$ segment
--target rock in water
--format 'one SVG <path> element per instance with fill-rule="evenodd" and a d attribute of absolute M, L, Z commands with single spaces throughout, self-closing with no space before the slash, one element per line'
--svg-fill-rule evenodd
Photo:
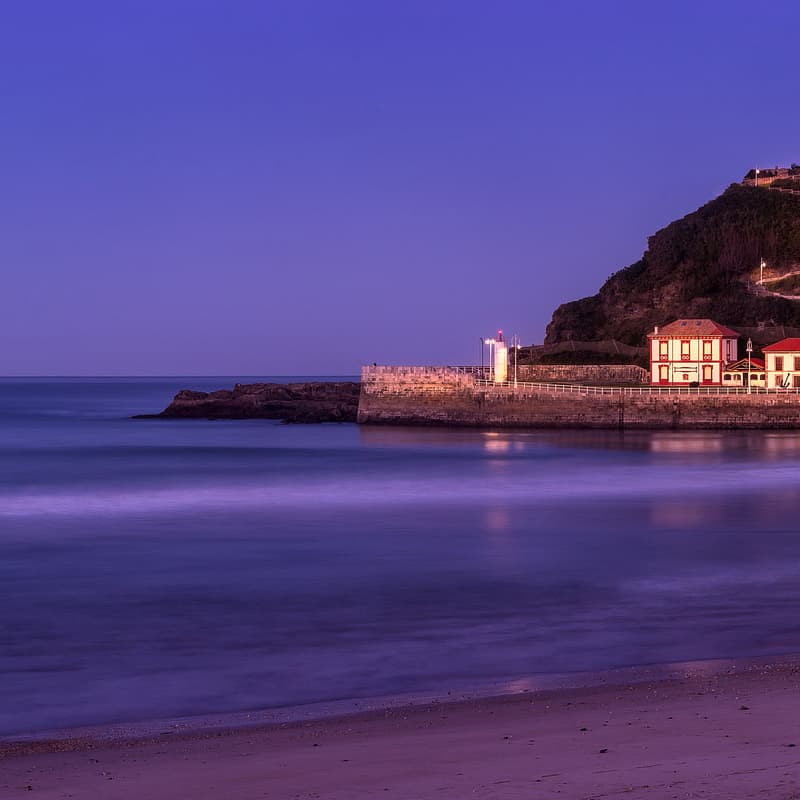
<path fill-rule="evenodd" d="M 233 390 L 222 390 L 211 392 L 199 392 L 186 389 L 179 392 L 167 408 L 158 415 L 137 415 L 137 418 L 248 419 L 279 419 L 292 423 L 355 422 L 357 417 L 360 386 L 357 382 L 309 382 L 283 384 L 275 383 L 237 384 Z"/>

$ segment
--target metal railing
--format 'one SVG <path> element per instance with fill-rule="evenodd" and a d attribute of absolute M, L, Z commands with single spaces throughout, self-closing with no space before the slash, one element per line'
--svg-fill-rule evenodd
<path fill-rule="evenodd" d="M 489 388 L 498 388 L 507 390 L 522 389 L 530 389 L 552 393 L 587 395 L 677 395 L 769 395 L 773 396 L 790 395 L 800 395 L 800 387 L 727 386 L 723 385 L 703 386 L 665 386 L 646 384 L 630 386 L 595 386 L 572 383 L 563 383 L 539 381 L 507 380 L 503 382 L 498 382 L 491 378 L 490 367 L 464 365 L 456 366 L 446 365 L 427 369 L 450 371 L 457 374 L 473 377 L 473 385 Z M 442 390 L 432 386 L 426 387 L 419 386 L 414 391 L 437 394 Z M 368 379 L 364 383 L 374 382 L 376 378 Z"/>
<path fill-rule="evenodd" d="M 594 395 L 742 395 L 752 394 L 773 395 L 800 395 L 800 387 L 781 388 L 769 387 L 759 387 L 697 386 L 693 387 L 648 385 L 624 387 L 594 386 L 587 386 L 576 384 L 564 384 L 540 382 L 514 381 L 497 382 L 486 379 L 476 379 L 476 385 L 509 389 L 526 388 L 555 393 Z"/>

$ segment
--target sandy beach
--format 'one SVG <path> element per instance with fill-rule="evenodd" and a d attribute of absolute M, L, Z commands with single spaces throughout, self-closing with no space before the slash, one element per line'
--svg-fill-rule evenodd
<path fill-rule="evenodd" d="M 800 661 L 792 658 L 775 662 L 693 665 L 679 678 L 527 693 L 449 703 L 439 702 L 310 721 L 221 730 L 203 730 L 112 741 L 94 735 L 43 742 L 5 743 L 0 750 L 0 797 L 201 800 L 267 798 L 513 798 L 769 798 L 777 800 L 800 797 Z"/>

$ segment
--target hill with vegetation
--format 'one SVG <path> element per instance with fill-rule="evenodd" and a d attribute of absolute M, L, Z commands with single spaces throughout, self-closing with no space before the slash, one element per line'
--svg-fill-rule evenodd
<path fill-rule="evenodd" d="M 614 341 L 638 348 L 645 345 L 648 331 L 679 318 L 711 318 L 752 338 L 757 347 L 800 329 L 800 196 L 766 188 L 734 184 L 716 199 L 652 235 L 642 259 L 612 275 L 595 295 L 560 305 L 547 328 L 545 345 L 550 347 L 570 342 L 591 342 Z M 763 285 L 759 284 L 762 257 L 766 262 Z"/>

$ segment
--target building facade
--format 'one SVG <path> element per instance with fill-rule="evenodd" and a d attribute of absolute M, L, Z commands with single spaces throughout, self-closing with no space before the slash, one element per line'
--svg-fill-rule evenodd
<path fill-rule="evenodd" d="M 763 360 L 758 358 L 743 358 L 726 366 L 723 372 L 723 385 L 727 387 L 762 387 L 766 386 L 766 381 L 765 364 Z"/>
<path fill-rule="evenodd" d="M 787 338 L 763 348 L 765 360 L 766 387 L 771 388 L 785 388 L 800 389 L 800 338 Z"/>
<path fill-rule="evenodd" d="M 726 366 L 738 360 L 738 333 L 709 319 L 680 319 L 661 328 L 656 327 L 648 336 L 650 357 L 650 379 L 652 384 L 668 386 L 723 386 L 723 376 Z"/>

